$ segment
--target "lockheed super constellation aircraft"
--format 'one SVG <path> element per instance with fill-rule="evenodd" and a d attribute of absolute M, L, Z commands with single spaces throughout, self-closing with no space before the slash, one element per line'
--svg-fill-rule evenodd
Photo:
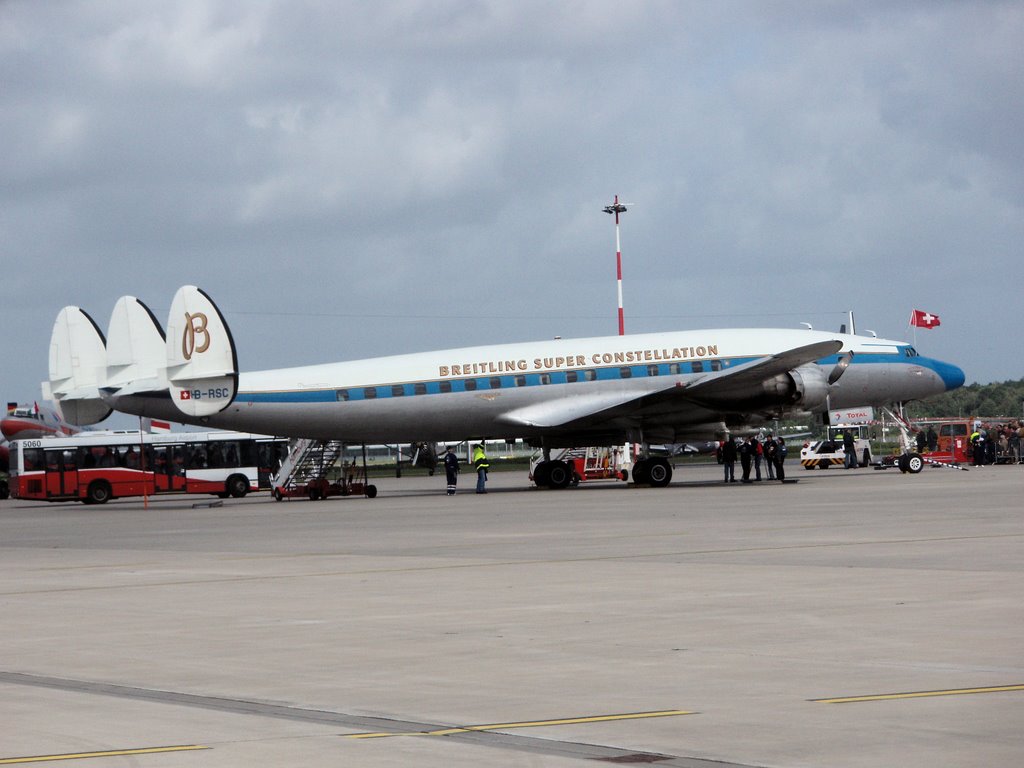
<path fill-rule="evenodd" d="M 106 340 L 90 316 L 78 307 L 65 307 L 58 315 L 51 338 L 49 387 L 68 421 L 93 424 L 114 409 L 131 414 L 233 430 L 358 443 L 438 441 L 461 435 L 467 438 L 524 438 L 546 450 L 557 447 L 640 443 L 645 450 L 633 468 L 633 481 L 663 487 L 672 479 L 668 459 L 647 454 L 647 445 L 705 439 L 757 426 L 771 419 L 847 406 L 915 400 L 962 386 L 964 372 L 954 365 L 920 356 L 908 343 L 863 336 L 798 329 L 717 329 L 502 344 L 239 374 L 230 327 L 210 297 L 196 286 L 183 286 L 174 296 L 165 334 L 150 310 L 135 297 L 122 297 L 114 308 Z M 547 460 L 535 477 L 539 484 L 562 488 L 572 476 L 563 462 Z"/>

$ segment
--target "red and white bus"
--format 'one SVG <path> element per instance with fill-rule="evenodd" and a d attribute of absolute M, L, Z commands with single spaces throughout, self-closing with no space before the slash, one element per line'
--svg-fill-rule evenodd
<path fill-rule="evenodd" d="M 14 498 L 53 501 L 81 501 L 88 504 L 101 504 L 113 498 L 174 493 L 193 493 L 240 497 L 251 491 L 269 489 L 271 478 L 288 452 L 288 439 L 239 432 L 175 433 L 149 433 L 125 431 L 81 434 L 70 437 L 31 439 L 12 441 L 10 449 L 10 493 Z"/>

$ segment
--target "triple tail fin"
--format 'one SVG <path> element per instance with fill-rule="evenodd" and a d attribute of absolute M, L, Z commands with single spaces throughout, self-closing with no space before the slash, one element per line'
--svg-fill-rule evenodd
<path fill-rule="evenodd" d="M 103 421 L 113 411 L 101 398 L 99 387 L 106 383 L 106 345 L 104 336 L 91 316 L 79 307 L 67 306 L 59 312 L 52 330 L 49 353 L 49 381 L 43 383 L 43 390 L 53 398 L 63 419 L 75 425 L 88 425 Z"/>
<path fill-rule="evenodd" d="M 172 401 L 182 413 L 194 417 L 210 416 L 224 410 L 233 402 L 238 386 L 238 371 L 236 351 L 229 327 L 216 305 L 205 292 L 194 286 L 183 286 L 178 290 L 173 299 L 167 324 L 166 345 L 166 371 Z"/>
<path fill-rule="evenodd" d="M 118 396 L 167 391 L 168 385 L 165 369 L 165 333 L 153 313 L 141 300 L 132 296 L 124 296 L 118 300 L 111 315 L 106 346 L 106 381 L 101 387 L 104 393 L 115 400 Z"/>

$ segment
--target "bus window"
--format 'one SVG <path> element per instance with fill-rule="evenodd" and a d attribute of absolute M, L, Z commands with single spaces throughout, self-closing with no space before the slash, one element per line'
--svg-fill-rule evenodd
<path fill-rule="evenodd" d="M 201 443 L 190 443 L 186 445 L 189 454 L 188 469 L 203 469 L 207 467 L 208 461 L 205 444 Z"/>
<path fill-rule="evenodd" d="M 23 458 L 23 465 L 24 471 L 35 471 L 43 469 L 45 465 L 44 454 L 43 449 L 39 448 L 22 448 Z"/>

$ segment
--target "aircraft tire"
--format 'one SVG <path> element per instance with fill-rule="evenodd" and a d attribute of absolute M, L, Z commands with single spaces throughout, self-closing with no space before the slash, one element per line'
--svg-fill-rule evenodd
<path fill-rule="evenodd" d="M 535 484 L 539 487 L 548 487 L 550 480 L 550 466 L 551 462 L 545 462 L 541 461 L 535 466 L 533 472 L 533 477 Z"/>
<path fill-rule="evenodd" d="M 553 489 L 561 489 L 565 488 L 570 484 L 572 476 L 570 467 L 564 461 L 556 460 L 550 463 L 547 469 L 548 481 L 547 486 Z"/>
<path fill-rule="evenodd" d="M 639 485 L 645 485 L 650 482 L 649 477 L 648 460 L 641 459 L 635 462 L 633 466 L 633 483 Z"/>
<path fill-rule="evenodd" d="M 651 459 L 647 467 L 648 481 L 651 486 L 657 488 L 666 487 L 671 482 L 672 474 L 672 468 L 666 459 Z"/>

